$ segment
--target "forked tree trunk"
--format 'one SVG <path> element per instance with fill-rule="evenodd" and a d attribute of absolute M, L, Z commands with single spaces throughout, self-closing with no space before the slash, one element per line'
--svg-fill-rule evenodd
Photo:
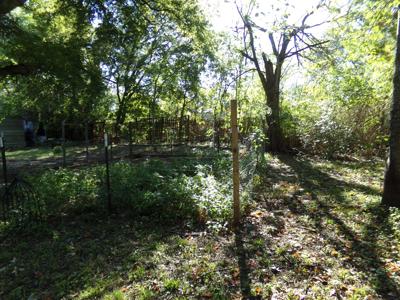
<path fill-rule="evenodd" d="M 384 184 L 384 189 L 382 203 L 389 206 L 400 207 L 400 15 L 398 15 L 397 34 L 395 61 L 395 67 L 393 79 L 393 88 L 392 103 L 390 125 L 389 161 L 386 170 Z"/>

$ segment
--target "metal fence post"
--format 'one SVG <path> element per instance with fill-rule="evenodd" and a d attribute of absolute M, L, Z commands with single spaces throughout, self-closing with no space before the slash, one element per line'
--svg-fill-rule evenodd
<path fill-rule="evenodd" d="M 4 138 L 4 134 L 5 133 L 1 132 L 0 139 L 0 144 L 2 159 L 3 174 L 4 182 L 6 189 L 7 189 L 8 182 L 7 169 L 6 158 L 5 143 Z"/>
<path fill-rule="evenodd" d="M 109 142 L 109 160 L 112 161 L 113 161 L 113 142 L 112 133 L 109 137 L 108 144 Z"/>

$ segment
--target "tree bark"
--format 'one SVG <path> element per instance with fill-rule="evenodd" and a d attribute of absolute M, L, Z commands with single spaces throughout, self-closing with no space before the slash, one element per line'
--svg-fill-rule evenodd
<path fill-rule="evenodd" d="M 126 117 L 126 100 L 121 102 L 116 113 L 115 129 L 117 134 L 119 134 L 120 127 L 124 124 Z"/>
<path fill-rule="evenodd" d="M 267 95 L 267 100 L 268 104 L 267 105 L 270 109 L 270 113 L 267 113 L 266 118 L 268 127 L 267 130 L 268 141 L 267 146 L 267 151 L 273 153 L 281 153 L 284 149 L 283 144 L 281 124 L 280 119 L 280 105 L 279 92 L 273 91 L 269 93 L 269 98 Z"/>
<path fill-rule="evenodd" d="M 276 57 L 278 61 L 274 70 L 272 62 L 263 54 L 263 58 L 266 72 L 265 73 L 266 82 L 264 91 L 266 96 L 267 106 L 270 110 L 270 112 L 267 112 L 266 119 L 268 127 L 267 132 L 268 141 L 266 149 L 268 152 L 275 153 L 279 153 L 284 151 L 283 143 L 283 135 L 281 127 L 280 116 L 280 79 L 281 75 L 280 72 L 283 61 L 281 62 L 279 61 L 279 57 Z"/>
<path fill-rule="evenodd" d="M 390 206 L 400 207 L 400 14 L 398 10 L 398 19 L 397 36 L 395 60 L 395 67 L 393 79 L 393 89 L 390 124 L 389 159 L 385 174 L 383 198 L 382 200 L 382 204 Z"/>

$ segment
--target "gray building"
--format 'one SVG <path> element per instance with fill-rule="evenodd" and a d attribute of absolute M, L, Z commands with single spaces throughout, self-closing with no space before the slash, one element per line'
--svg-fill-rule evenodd
<path fill-rule="evenodd" d="M 17 118 L 13 118 L 9 117 L 11 118 L 6 118 L 2 121 L 0 123 L 0 132 L 3 132 L 6 145 L 7 148 L 20 148 L 25 146 L 24 127 L 24 120 L 25 119 L 16 117 Z M 33 122 L 34 126 L 35 129 L 37 125 Z"/>

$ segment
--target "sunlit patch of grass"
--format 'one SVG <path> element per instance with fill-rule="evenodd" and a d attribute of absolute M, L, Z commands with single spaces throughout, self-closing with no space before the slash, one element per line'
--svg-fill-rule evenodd
<path fill-rule="evenodd" d="M 53 148 L 42 147 L 44 148 L 32 148 L 17 150 L 6 151 L 6 156 L 8 159 L 21 160 L 33 160 L 33 159 L 37 160 L 50 158 L 54 157 L 54 153 L 52 149 Z"/>
<path fill-rule="evenodd" d="M 181 281 L 180 280 L 175 278 L 176 279 L 167 279 L 163 282 L 164 288 L 168 291 L 169 291 L 173 292 L 178 290 L 182 285 Z"/>
<path fill-rule="evenodd" d="M 103 300 L 126 300 L 127 298 L 123 292 L 119 290 L 115 291 L 114 291 L 104 296 Z"/>
<path fill-rule="evenodd" d="M 29 148 L 15 150 L 11 150 L 6 152 L 7 159 L 26 161 L 27 160 L 42 160 L 54 158 L 60 158 L 62 155 L 62 150 L 61 146 L 56 146 L 53 148 L 45 146 L 41 147 Z M 74 156 L 84 153 L 86 148 L 83 146 L 69 146 L 67 145 L 66 149 L 67 153 L 67 157 Z M 95 151 L 98 147 L 89 147 L 89 151 Z"/>

